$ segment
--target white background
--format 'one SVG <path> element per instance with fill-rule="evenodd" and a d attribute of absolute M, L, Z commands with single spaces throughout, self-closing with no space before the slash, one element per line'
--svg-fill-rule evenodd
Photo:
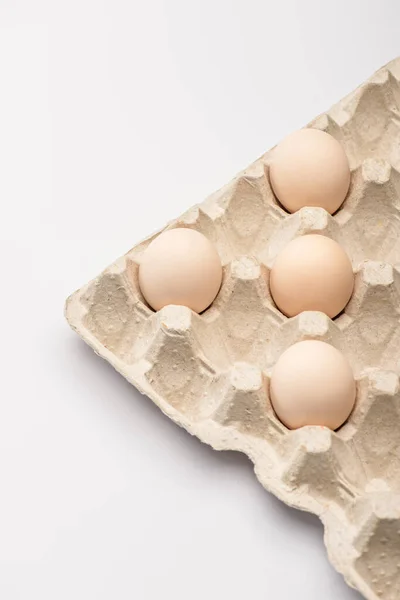
<path fill-rule="evenodd" d="M 348 588 L 327 562 L 320 525 L 314 517 L 288 509 L 262 489 L 254 477 L 250 463 L 241 455 L 216 453 L 169 422 L 148 399 L 141 396 L 69 331 L 63 317 L 64 298 L 146 235 L 213 191 L 291 130 L 299 127 L 343 96 L 383 64 L 400 53 L 398 1 L 313 1 L 219 0 L 112 1 L 94 0 L 42 1 L 0 0 L 0 203 L 1 282 L 0 549 L 0 597 L 5 600 L 290 600 L 356 600 L 360 596 Z"/>

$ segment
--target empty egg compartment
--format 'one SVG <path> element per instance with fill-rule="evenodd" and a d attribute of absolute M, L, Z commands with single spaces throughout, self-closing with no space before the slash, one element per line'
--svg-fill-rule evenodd
<path fill-rule="evenodd" d="M 147 395 L 175 422 L 218 450 L 229 449 L 245 452 L 254 463 L 256 474 L 262 484 L 289 505 L 316 513 L 323 521 L 329 558 L 337 570 L 369 600 L 400 598 L 400 398 L 398 378 L 400 373 L 400 144 L 400 59 L 389 64 L 332 109 L 309 125 L 332 134 L 345 148 L 352 171 L 351 187 L 344 204 L 333 216 L 319 208 L 306 208 L 289 215 L 278 202 L 270 188 L 268 175 L 271 152 L 264 155 L 223 188 L 167 226 L 195 228 L 216 245 L 224 268 L 221 290 L 212 305 L 199 315 L 182 306 L 167 306 L 156 313 L 146 304 L 138 285 L 139 257 L 154 235 L 138 245 L 67 300 L 66 317 L 74 330 L 138 389 Z M 294 343 L 309 339 L 325 341 L 341 351 L 351 363 L 357 382 L 357 402 L 348 420 L 338 431 L 313 426 L 290 431 L 276 418 L 269 397 L 270 371 L 280 355 Z M 269 291 L 270 270 L 276 257 L 292 239 L 312 233 L 327 236 L 339 243 L 349 255 L 355 275 L 354 294 L 345 308 L 334 320 L 319 312 L 305 312 L 289 319 L 277 309 Z"/>

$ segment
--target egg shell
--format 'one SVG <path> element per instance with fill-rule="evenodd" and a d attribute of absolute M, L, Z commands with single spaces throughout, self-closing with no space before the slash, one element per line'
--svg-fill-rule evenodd
<path fill-rule="evenodd" d="M 270 167 L 270 181 L 273 189 L 280 203 L 291 213 L 296 211 L 305 206 L 316 207 L 321 207 L 331 214 L 338 210 L 345 199 L 350 185 L 350 169 L 348 160 L 344 150 L 340 143 L 330 135 L 320 130 L 307 128 L 292 133 L 279 143 L 273 152 Z"/>
<path fill-rule="evenodd" d="M 356 394 L 356 387 L 353 372 L 349 363 L 345 356 L 330 344 L 317 340 L 305 340 L 291 346 L 280 356 L 272 371 L 270 389 L 271 402 L 278 417 L 289 429 L 296 429 L 305 426 L 318 425 L 327 427 L 333 430 L 337 429 L 347 420 L 354 406 Z"/>
<path fill-rule="evenodd" d="M 144 297 L 151 307 L 158 310 L 168 305 L 180 305 L 188 307 L 194 311 L 199 313 L 203 311 L 213 302 L 220 288 L 222 279 L 222 270 L 221 261 L 215 246 L 200 232 L 187 228 L 175 228 L 162 233 L 153 240 L 143 253 L 139 270 L 139 286 Z"/>
<path fill-rule="evenodd" d="M 270 287 L 272 296 L 279 309 L 286 315 L 290 317 L 297 315 L 301 312 L 314 310 L 323 312 L 332 318 L 342 311 L 350 299 L 354 284 L 354 276 L 350 260 L 341 246 L 328 237 L 316 234 L 311 234 L 295 238 L 285 247 L 276 258 L 271 271 L 270 280 Z"/>

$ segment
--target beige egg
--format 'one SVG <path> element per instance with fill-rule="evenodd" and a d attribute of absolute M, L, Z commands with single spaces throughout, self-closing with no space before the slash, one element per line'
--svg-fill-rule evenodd
<path fill-rule="evenodd" d="M 324 342 L 315 340 L 310 340 L 297 343 L 287 349 L 279 358 L 272 371 L 270 387 L 270 396 L 273 407 L 279 419 L 290 429 L 295 429 L 309 425 L 320 425 L 335 430 L 345 422 L 353 409 L 356 397 L 356 385 L 351 367 L 344 355 L 332 346 Z"/>
<path fill-rule="evenodd" d="M 292 317 L 304 311 L 320 311 L 332 318 L 342 311 L 348 302 L 352 294 L 354 283 L 354 277 L 351 263 L 347 255 L 340 245 L 328 237 L 316 234 L 310 234 L 293 239 L 281 252 L 277 257 L 273 265 L 270 276 L 270 291 L 277 306 L 285 315 Z"/>
<path fill-rule="evenodd" d="M 222 269 L 220 257 L 214 245 L 202 234 L 194 230 L 186 228 L 177 228 L 163 232 L 154 239 L 145 250 L 141 259 L 139 270 L 139 287 L 145 299 L 152 308 L 159 310 L 164 306 L 173 304 L 186 306 L 199 313 L 206 309 L 213 301 L 218 293 L 222 280 Z"/>
<path fill-rule="evenodd" d="M 278 144 L 272 153 L 270 169 L 270 181 L 274 192 L 280 202 L 288 211 L 292 213 L 305 206 L 314 207 L 321 207 L 332 214 L 341 206 L 348 192 L 350 181 L 350 170 L 347 157 L 340 143 L 329 134 L 315 129 L 302 129 L 291 134 Z"/>

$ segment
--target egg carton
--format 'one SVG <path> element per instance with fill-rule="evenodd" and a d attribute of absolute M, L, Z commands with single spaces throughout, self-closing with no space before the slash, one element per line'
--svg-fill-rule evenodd
<path fill-rule="evenodd" d="M 342 208 L 333 217 L 320 208 L 304 208 L 291 216 L 283 210 L 272 193 L 268 175 L 271 152 L 267 152 L 230 183 L 165 227 L 189 227 L 201 232 L 217 246 L 224 269 L 222 288 L 212 306 L 199 316 L 182 306 L 168 306 L 156 313 L 147 306 L 138 288 L 138 269 L 143 251 L 158 232 L 139 244 L 66 300 L 66 316 L 72 328 L 94 349 L 142 393 L 151 398 L 170 419 L 215 449 L 243 451 L 254 463 L 255 473 L 262 485 L 290 506 L 317 514 L 325 528 L 324 537 L 330 560 L 351 586 L 357 589 L 369 600 L 399 600 L 400 592 L 400 234 L 400 57 L 381 69 L 356 90 L 308 126 L 331 133 L 345 147 L 352 173 L 351 188 Z M 357 381 L 357 403 L 347 423 L 336 432 L 315 426 L 289 431 L 277 420 L 268 397 L 271 369 L 282 352 L 295 342 L 314 338 L 330 343 L 344 353 L 351 362 Z M 268 285 L 271 266 L 278 253 L 294 237 L 316 232 L 334 239 L 346 249 L 355 270 L 355 294 L 343 312 L 333 320 L 318 312 L 306 312 L 288 319 L 274 305 Z"/>

